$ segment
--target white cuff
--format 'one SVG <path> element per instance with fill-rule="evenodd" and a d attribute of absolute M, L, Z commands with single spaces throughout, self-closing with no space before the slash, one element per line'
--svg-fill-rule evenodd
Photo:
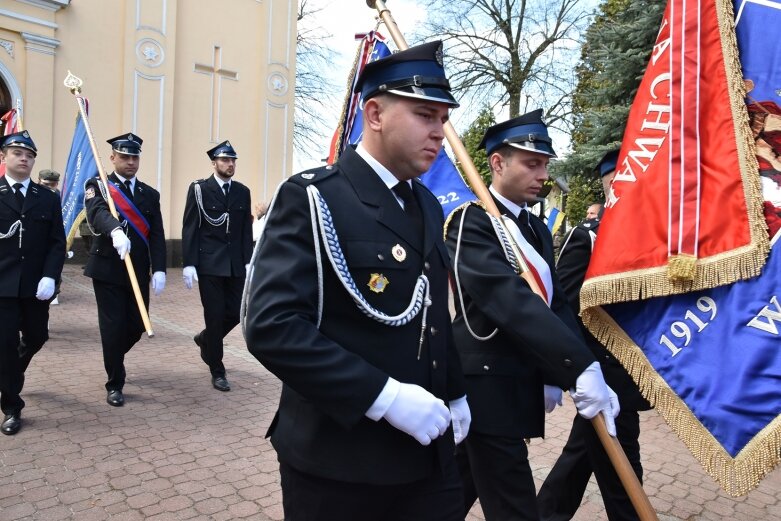
<path fill-rule="evenodd" d="M 400 389 L 400 383 L 396 380 L 390 377 L 389 377 L 384 387 L 371 406 L 365 414 L 369 418 L 375 421 L 381 420 L 398 394 Z"/>

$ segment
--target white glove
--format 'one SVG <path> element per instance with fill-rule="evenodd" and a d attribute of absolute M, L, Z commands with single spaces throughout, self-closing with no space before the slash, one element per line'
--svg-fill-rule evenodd
<path fill-rule="evenodd" d="M 591 419 L 601 412 L 604 416 L 608 432 L 611 436 L 616 437 L 616 432 L 614 419 L 620 411 L 617 395 L 606 384 L 598 362 L 592 362 L 576 380 L 576 387 L 570 390 L 571 396 L 581 416 L 587 419 Z"/>
<path fill-rule="evenodd" d="M 561 389 L 555 386 L 544 385 L 544 397 L 545 409 L 546 413 L 551 413 L 555 409 L 556 405 L 563 406 L 562 398 L 563 394 Z"/>
<path fill-rule="evenodd" d="M 153 273 L 151 284 L 155 296 L 159 296 L 163 291 L 165 287 L 166 281 L 166 276 L 165 272 L 158 271 Z"/>
<path fill-rule="evenodd" d="M 458 399 L 450 401 L 449 404 L 451 419 L 454 435 L 456 445 L 460 444 L 467 436 L 468 434 L 471 422 L 471 412 L 468 405 L 466 395 Z"/>
<path fill-rule="evenodd" d="M 423 445 L 429 445 L 431 441 L 444 434 L 450 422 L 450 413 L 443 401 L 418 385 L 401 383 L 399 391 L 383 417 L 394 427 L 410 435 Z"/>
<path fill-rule="evenodd" d="M 131 248 L 131 243 L 129 239 L 121 229 L 122 228 L 116 228 L 110 234 L 112 239 L 113 245 L 119 255 L 120 259 L 124 260 L 126 255 L 130 252 Z"/>
<path fill-rule="evenodd" d="M 49 300 L 54 294 L 55 288 L 55 282 L 53 278 L 47 277 L 43 277 L 39 282 L 37 288 L 36 297 L 38 300 L 45 301 Z"/>
<path fill-rule="evenodd" d="M 193 266 L 186 266 L 183 270 L 183 278 L 186 289 L 192 289 L 193 285 L 193 281 L 198 283 L 198 278 L 196 268 Z"/>

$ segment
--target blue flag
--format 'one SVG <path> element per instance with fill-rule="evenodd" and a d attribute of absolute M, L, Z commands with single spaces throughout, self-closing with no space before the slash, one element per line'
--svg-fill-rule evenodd
<path fill-rule="evenodd" d="M 360 142 L 363 136 L 362 119 L 362 108 L 360 103 L 359 94 L 354 91 L 355 84 L 364 66 L 368 63 L 392 54 L 382 36 L 373 31 L 363 37 L 359 46 L 350 94 L 347 99 L 343 112 L 341 130 L 335 133 L 332 148 L 329 154 L 329 162 L 333 162 L 347 145 L 354 145 Z M 420 176 L 420 180 L 437 198 L 441 205 L 445 216 L 462 204 L 476 199 L 463 180 L 445 151 L 443 146 L 429 170 Z"/>
<path fill-rule="evenodd" d="M 78 114 L 72 143 L 65 170 L 61 195 L 63 219 L 67 240 L 67 249 L 71 248 L 72 243 L 81 221 L 85 218 L 84 201 L 84 184 L 88 179 L 97 175 L 98 171 L 87 134 L 85 126 L 80 114 Z"/>
<path fill-rule="evenodd" d="M 638 383 L 642 391 L 722 489 L 735 496 L 747 494 L 781 459 L 781 256 L 781 121 L 781 37 L 767 28 L 781 26 L 781 1 L 756 2 L 735 0 L 736 29 L 724 39 L 727 48 L 736 36 L 741 64 L 737 78 L 747 86 L 748 126 L 743 121 L 746 112 L 736 111 L 748 143 L 757 145 L 748 152 L 756 155 L 757 163 L 743 178 L 746 196 L 763 202 L 764 220 L 758 215 L 759 233 L 770 235 L 770 252 L 759 276 L 725 284 L 714 277 L 694 291 L 683 292 L 696 281 L 679 281 L 677 294 L 647 298 L 649 294 L 668 281 L 661 277 L 643 284 L 639 295 L 628 295 L 627 286 L 599 287 L 599 279 L 608 280 L 609 276 L 595 277 L 590 289 L 588 277 L 581 296 L 595 299 L 600 306 L 582 310 L 585 323 L 616 355 Z M 729 0 L 715 2 L 722 13 L 730 12 Z M 706 201 L 702 204 L 719 205 L 721 215 L 728 211 L 723 201 Z M 636 218 L 647 221 L 647 212 L 635 210 Z M 703 249 L 713 237 L 702 237 L 698 245 Z M 729 267 L 717 275 L 730 276 Z M 603 247 L 608 237 L 600 235 Z M 735 72 L 727 63 L 727 74 Z M 608 210 L 605 223 L 612 217 Z"/>

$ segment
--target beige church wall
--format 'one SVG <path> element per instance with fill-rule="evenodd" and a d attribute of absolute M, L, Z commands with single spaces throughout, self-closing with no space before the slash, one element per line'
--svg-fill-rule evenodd
<path fill-rule="evenodd" d="M 35 169 L 50 168 L 64 170 L 72 138 L 77 108 L 74 98 L 62 84 L 69 69 L 84 81 L 83 94 L 90 100 L 90 120 L 104 168 L 111 172 L 109 138 L 131 130 L 144 139 L 139 179 L 160 190 L 167 239 L 179 240 L 187 187 L 194 180 L 208 176 L 213 172 L 205 151 L 224 139 L 230 139 L 240 155 L 236 179 L 251 187 L 254 203 L 270 199 L 279 182 L 292 173 L 292 137 L 295 70 L 296 2 L 277 0 L 0 0 L 0 69 L 12 77 L 23 102 L 25 127 L 30 130 L 40 150 Z M 11 47 L 13 57 L 2 46 Z"/>

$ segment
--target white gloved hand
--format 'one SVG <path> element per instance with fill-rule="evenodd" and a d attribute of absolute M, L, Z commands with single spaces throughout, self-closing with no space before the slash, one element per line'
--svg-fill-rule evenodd
<path fill-rule="evenodd" d="M 593 362 L 578 377 L 576 381 L 576 387 L 570 390 L 571 396 L 581 416 L 590 420 L 602 411 L 608 431 L 611 436 L 616 437 L 616 432 L 614 419 L 620 411 L 617 395 L 606 384 L 598 362 Z"/>
<path fill-rule="evenodd" d="M 471 423 L 471 412 L 467 402 L 467 398 L 466 395 L 458 399 L 450 401 L 449 404 L 455 442 L 457 446 L 467 437 Z"/>
<path fill-rule="evenodd" d="M 47 277 L 43 277 L 39 282 L 37 288 L 36 297 L 38 300 L 45 301 L 49 300 L 54 294 L 55 288 L 55 282 L 53 278 Z"/>
<path fill-rule="evenodd" d="M 151 284 L 155 296 L 159 296 L 163 291 L 165 287 L 166 281 L 166 276 L 165 272 L 158 271 L 153 273 Z"/>
<path fill-rule="evenodd" d="M 563 394 L 561 389 L 555 386 L 544 385 L 544 397 L 545 409 L 546 413 L 550 413 L 554 410 L 557 405 L 562 406 L 563 404 L 562 400 Z"/>
<path fill-rule="evenodd" d="M 130 252 L 131 248 L 131 243 L 129 239 L 121 229 L 122 228 L 116 228 L 110 233 L 112 240 L 113 246 L 116 250 L 120 257 L 120 259 L 124 260 L 126 255 Z"/>
<path fill-rule="evenodd" d="M 444 434 L 446 431 L 451 419 L 450 413 L 443 401 L 418 385 L 401 383 L 398 393 L 383 416 L 391 425 L 415 438 L 421 445 L 429 445 L 431 441 Z"/>
<path fill-rule="evenodd" d="M 198 278 L 196 268 L 193 266 L 186 266 L 183 270 L 183 277 L 184 283 L 187 289 L 192 289 L 193 285 L 193 281 L 198 283 Z"/>

